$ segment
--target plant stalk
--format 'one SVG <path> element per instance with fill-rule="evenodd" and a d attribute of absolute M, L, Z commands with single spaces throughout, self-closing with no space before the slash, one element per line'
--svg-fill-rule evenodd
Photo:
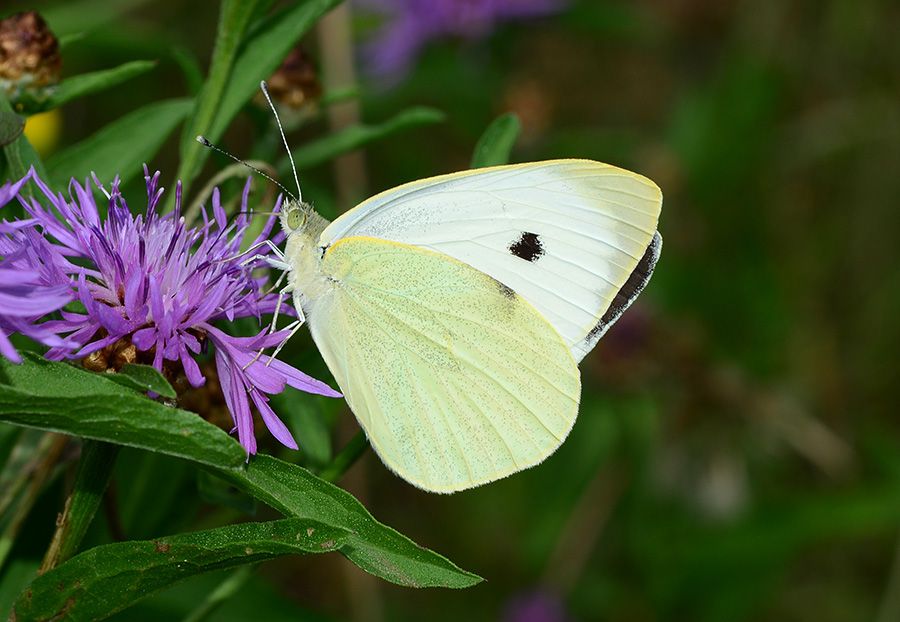
<path fill-rule="evenodd" d="M 57 519 L 55 532 L 38 573 L 42 574 L 64 562 L 75 554 L 101 502 L 112 475 L 113 469 L 120 446 L 102 441 L 85 439 L 76 471 L 73 489 L 67 500 L 63 511 Z"/>

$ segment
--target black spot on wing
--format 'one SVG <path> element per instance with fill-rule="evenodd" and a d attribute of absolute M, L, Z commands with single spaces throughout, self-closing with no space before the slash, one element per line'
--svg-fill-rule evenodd
<path fill-rule="evenodd" d="M 617 293 L 609 307 L 597 324 L 589 332 L 585 338 L 586 343 L 591 344 L 596 342 L 633 302 L 649 281 L 659 257 L 662 241 L 660 234 L 656 232 L 644 254 L 622 287 Z"/>
<path fill-rule="evenodd" d="M 508 246 L 509 252 L 513 255 L 529 262 L 535 262 L 546 253 L 541 240 L 537 234 L 529 232 L 522 232 L 519 238 Z"/>

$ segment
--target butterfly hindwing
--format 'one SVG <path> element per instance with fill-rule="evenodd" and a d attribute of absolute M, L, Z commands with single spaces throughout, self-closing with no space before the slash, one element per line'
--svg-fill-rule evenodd
<path fill-rule="evenodd" d="M 329 247 L 321 265 L 333 288 L 317 299 L 308 318 L 314 339 L 377 453 L 389 467 L 420 488 L 447 493 L 491 481 L 541 461 L 558 447 L 574 424 L 580 392 L 580 378 L 575 360 L 557 331 L 531 304 L 498 280 L 442 253 L 392 241 L 355 236 L 343 238 Z"/>
<path fill-rule="evenodd" d="M 377 195 L 337 219 L 323 233 L 319 242 L 324 248 L 350 236 L 366 236 L 417 246 L 453 257 L 500 281 L 527 301 L 558 331 L 577 362 L 585 355 L 646 284 L 658 257 L 662 239 L 656 231 L 662 196 L 656 184 L 641 176 L 606 164 L 584 160 L 559 160 L 465 171 L 410 183 Z"/>

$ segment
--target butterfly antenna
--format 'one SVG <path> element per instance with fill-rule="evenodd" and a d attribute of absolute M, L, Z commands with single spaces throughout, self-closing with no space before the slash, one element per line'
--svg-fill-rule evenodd
<path fill-rule="evenodd" d="M 210 148 L 226 156 L 248 168 L 270 181 L 280 188 L 286 195 L 296 199 L 299 203 L 299 195 L 297 198 L 279 182 L 275 179 L 257 168 L 209 142 L 205 137 L 199 135 L 195 138 L 199 143 L 206 147 Z"/>
<path fill-rule="evenodd" d="M 280 119 L 276 109 L 270 97 L 265 80 L 261 81 L 260 85 L 266 99 L 273 113 L 286 149 L 291 165 L 297 188 L 297 199 L 299 203 L 302 195 L 296 168 L 288 143 L 286 139 Z"/>

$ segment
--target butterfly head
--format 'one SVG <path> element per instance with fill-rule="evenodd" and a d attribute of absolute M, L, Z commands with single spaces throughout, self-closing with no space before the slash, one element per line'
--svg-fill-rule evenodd
<path fill-rule="evenodd" d="M 283 204 L 280 215 L 281 225 L 290 245 L 295 248 L 313 246 L 321 233 L 329 223 L 316 212 L 309 203 L 300 201 L 293 197 L 289 197 Z"/>
<path fill-rule="evenodd" d="M 312 300 L 323 293 L 326 285 L 321 266 L 322 254 L 319 250 L 319 238 L 329 222 L 314 211 L 311 205 L 291 197 L 284 202 L 280 215 L 281 224 L 286 237 L 283 255 L 288 268 L 288 284 L 294 292 L 294 305 L 307 313 L 311 311 L 310 305 Z"/>
<path fill-rule="evenodd" d="M 285 203 L 280 215 L 281 224 L 286 235 L 289 235 L 304 228 L 308 219 L 308 215 L 311 211 L 310 206 L 291 197 Z"/>

